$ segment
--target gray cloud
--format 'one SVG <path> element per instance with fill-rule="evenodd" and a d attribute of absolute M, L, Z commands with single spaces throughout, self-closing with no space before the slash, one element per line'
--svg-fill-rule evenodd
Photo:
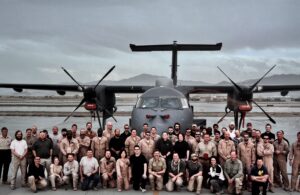
<path fill-rule="evenodd" d="M 73 72 L 74 76 L 83 82 L 99 79 L 114 63 L 118 67 L 108 78 L 117 80 L 142 73 L 158 74 L 166 76 L 170 75 L 171 54 L 166 52 L 138 53 L 132 53 L 129 48 L 129 43 L 144 44 L 168 44 L 177 39 L 179 43 L 210 43 L 223 42 L 222 52 L 180 52 L 179 57 L 179 79 L 206 80 L 212 82 L 218 82 L 225 79 L 215 67 L 220 66 L 238 80 L 260 77 L 262 70 L 266 70 L 274 63 L 280 64 L 272 73 L 300 73 L 299 67 L 300 41 L 300 15 L 298 11 L 300 7 L 300 2 L 295 0 L 283 1 L 276 0 L 258 1 L 197 1 L 163 0 L 151 1 L 70 1 L 40 1 L 36 0 L 28 1 L 0 1 L 0 50 L 1 82 L 31 82 L 54 83 L 70 81 L 60 69 L 61 65 Z M 240 74 L 236 74 L 237 69 Z"/>

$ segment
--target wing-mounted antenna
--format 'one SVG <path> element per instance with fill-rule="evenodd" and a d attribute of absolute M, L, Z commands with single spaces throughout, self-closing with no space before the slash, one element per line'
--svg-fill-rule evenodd
<path fill-rule="evenodd" d="M 142 52 L 161 51 L 172 51 L 172 63 L 171 67 L 172 67 L 171 77 L 173 81 L 173 85 L 177 87 L 177 66 L 178 68 L 177 59 L 177 55 L 178 51 L 211 51 L 220 50 L 222 46 L 222 43 L 212 44 L 177 44 L 177 41 L 174 41 L 173 44 L 165 45 L 140 45 L 130 44 L 130 47 L 133 52 Z"/>

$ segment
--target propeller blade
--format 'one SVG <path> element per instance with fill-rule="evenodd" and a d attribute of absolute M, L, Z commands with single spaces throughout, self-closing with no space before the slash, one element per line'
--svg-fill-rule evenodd
<path fill-rule="evenodd" d="M 217 123 L 218 124 L 223 121 L 223 119 L 227 116 L 229 112 L 226 112 L 225 115 L 223 115 Z"/>
<path fill-rule="evenodd" d="M 105 109 L 106 112 L 110 115 L 111 115 L 111 116 L 114 120 L 116 122 L 118 121 L 116 119 L 111 112 L 109 110 Z"/>
<path fill-rule="evenodd" d="M 79 107 L 85 102 L 85 98 L 83 98 L 76 108 L 73 110 L 73 112 L 68 115 L 64 121 L 64 122 L 68 120 Z"/>
<path fill-rule="evenodd" d="M 66 74 L 79 86 L 81 91 L 83 91 L 84 87 L 78 82 L 74 79 L 72 75 L 63 67 L 61 67 Z"/>
<path fill-rule="evenodd" d="M 272 123 L 276 124 L 276 122 L 265 110 L 254 101 L 252 100 L 253 103 L 263 111 L 263 112 L 269 119 Z"/>
<path fill-rule="evenodd" d="M 254 91 L 253 90 L 264 77 L 277 66 L 275 65 L 268 70 L 270 71 L 268 71 L 255 83 L 250 87 L 250 91 Z"/>
<path fill-rule="evenodd" d="M 107 77 L 109 73 L 110 75 L 110 72 L 115 68 L 115 64 L 114 66 L 110 68 L 110 69 L 98 82 L 95 86 L 94 89 L 96 89 L 96 88 L 106 77 L 106 75 Z"/>
<path fill-rule="evenodd" d="M 219 66 L 216 67 L 225 75 L 236 88 L 241 92 L 242 92 L 242 90 L 239 85 L 238 85 L 228 76 L 226 74 Z"/>

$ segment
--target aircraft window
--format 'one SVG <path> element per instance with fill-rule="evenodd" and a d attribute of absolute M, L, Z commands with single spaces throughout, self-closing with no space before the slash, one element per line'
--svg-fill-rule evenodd
<path fill-rule="evenodd" d="M 136 107 L 143 108 L 154 108 L 159 106 L 159 100 L 158 98 L 148 97 L 146 98 L 140 98 L 138 102 L 138 106 Z"/>
<path fill-rule="evenodd" d="M 181 98 L 182 109 L 183 108 L 189 108 L 189 106 L 188 102 L 186 98 Z"/>
<path fill-rule="evenodd" d="M 176 98 L 164 98 L 162 99 L 161 100 L 161 107 L 164 108 L 178 109 L 182 108 L 181 104 L 180 99 Z"/>

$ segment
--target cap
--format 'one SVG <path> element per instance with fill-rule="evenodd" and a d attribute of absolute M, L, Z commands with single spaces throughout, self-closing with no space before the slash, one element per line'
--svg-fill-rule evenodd
<path fill-rule="evenodd" d="M 191 158 L 195 157 L 199 158 L 198 157 L 196 153 L 192 153 L 191 156 Z"/>

